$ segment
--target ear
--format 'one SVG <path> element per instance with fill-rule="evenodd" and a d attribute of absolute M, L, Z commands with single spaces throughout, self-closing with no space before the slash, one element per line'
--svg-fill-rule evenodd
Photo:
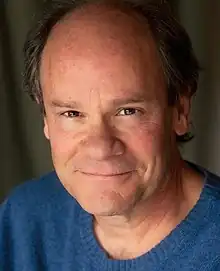
<path fill-rule="evenodd" d="M 190 119 L 191 100 L 191 97 L 185 96 L 180 96 L 179 99 L 174 108 L 173 124 L 173 128 L 176 134 L 179 136 L 183 135 L 189 131 Z"/>
<path fill-rule="evenodd" d="M 48 117 L 44 116 L 44 133 L 45 137 L 49 140 L 50 139 L 49 134 L 49 130 L 48 125 L 47 118 Z"/>

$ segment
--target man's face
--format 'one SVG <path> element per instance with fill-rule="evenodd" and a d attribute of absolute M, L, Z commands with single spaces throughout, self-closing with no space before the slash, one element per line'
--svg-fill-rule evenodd
<path fill-rule="evenodd" d="M 171 161 L 175 147 L 175 128 L 174 109 L 167 106 L 166 87 L 158 55 L 151 35 L 136 22 L 127 16 L 116 11 L 109 14 L 106 10 L 106 15 L 89 15 L 84 17 L 76 14 L 71 16 L 55 28 L 47 44 L 43 54 L 41 70 L 41 82 L 46 113 L 45 118 L 45 134 L 50 141 L 54 165 L 57 173 L 65 188 L 88 212 L 99 215 L 121 214 L 128 211 L 135 204 L 148 198 L 163 182 L 169 173 Z"/>

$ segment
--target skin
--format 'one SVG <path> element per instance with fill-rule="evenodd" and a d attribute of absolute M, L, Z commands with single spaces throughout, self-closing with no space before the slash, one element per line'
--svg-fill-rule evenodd
<path fill-rule="evenodd" d="M 85 210 L 94 215 L 94 230 L 100 244 L 110 257 L 117 259 L 126 259 L 138 256 L 149 250 L 167 236 L 188 213 L 198 200 L 202 187 L 201 177 L 186 165 L 180 156 L 176 140 L 176 134 L 183 135 L 188 129 L 188 123 L 190 104 L 189 98 L 181 97 L 181 112 L 177 106 L 168 106 L 165 80 L 156 46 L 146 23 L 136 15 L 126 14 L 119 10 L 102 5 L 89 5 L 69 15 L 54 27 L 43 52 L 41 64 L 41 82 L 45 112 L 45 135 L 50 140 L 53 162 L 58 175 L 65 188 L 81 205 Z"/>

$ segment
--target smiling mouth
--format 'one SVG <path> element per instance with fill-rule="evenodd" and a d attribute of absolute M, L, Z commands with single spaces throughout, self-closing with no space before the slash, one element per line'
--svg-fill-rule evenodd
<path fill-rule="evenodd" d="M 119 177 L 130 174 L 134 171 L 122 172 L 124 173 L 111 174 L 95 173 L 82 172 L 81 170 L 82 175 L 83 174 L 89 176 L 98 177 L 102 177 L 106 178 L 110 177 L 108 178 L 115 177 Z"/>

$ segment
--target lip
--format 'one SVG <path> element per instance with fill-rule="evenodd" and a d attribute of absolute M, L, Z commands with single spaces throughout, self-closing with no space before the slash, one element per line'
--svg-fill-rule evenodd
<path fill-rule="evenodd" d="M 111 174 L 95 173 L 83 172 L 81 171 L 82 174 L 93 177 L 97 177 L 108 178 L 121 177 L 132 173 L 134 171 L 122 172 L 124 173 Z"/>

